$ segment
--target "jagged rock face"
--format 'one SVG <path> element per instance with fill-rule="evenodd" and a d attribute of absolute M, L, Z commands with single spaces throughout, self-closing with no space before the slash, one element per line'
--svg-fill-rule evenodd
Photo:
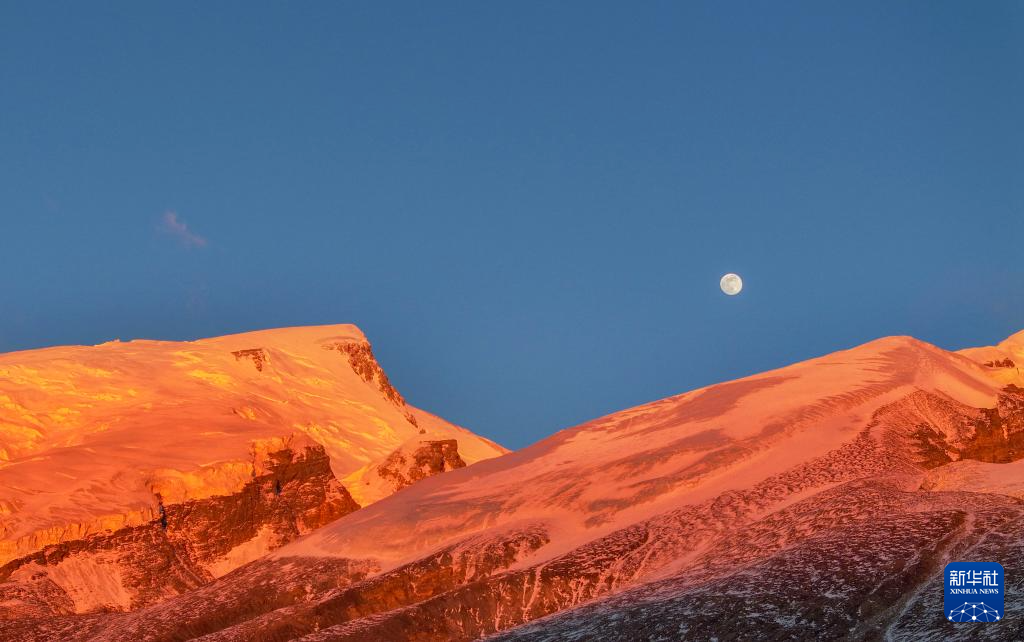
<path fill-rule="evenodd" d="M 467 463 L 462 457 L 458 440 L 429 438 L 437 434 L 410 440 L 391 453 L 381 461 L 368 466 L 345 478 L 343 482 L 360 504 L 367 505 L 386 497 L 418 481 L 431 476 L 465 467 Z"/>
<path fill-rule="evenodd" d="M 369 616 L 386 609 L 399 608 L 459 587 L 471 586 L 505 570 L 549 542 L 548 534 L 541 528 L 527 527 L 503 533 L 501 537 L 478 536 L 446 547 L 429 556 L 384 573 L 370 563 L 340 558 L 328 559 L 297 557 L 266 559 L 253 563 L 194 591 L 180 595 L 159 604 L 130 613 L 105 616 L 26 619 L 5 626 L 0 621 L 0 634 L 23 634 L 25 639 L 54 639 L 59 634 L 71 640 L 82 639 L 129 642 L 144 639 L 152 641 L 203 640 L 285 640 L 328 627 L 329 623 Z M 79 630 L 72 632 L 71 621 L 79 622 Z"/>
<path fill-rule="evenodd" d="M 366 382 L 377 387 L 383 396 L 396 406 L 402 408 L 404 417 L 413 426 L 418 427 L 418 421 L 415 415 L 407 409 L 405 400 L 395 387 L 391 383 L 386 374 L 377 361 L 373 353 L 371 345 L 367 342 L 353 342 L 330 343 L 324 346 L 325 349 L 334 350 L 346 355 L 352 370 Z"/>
<path fill-rule="evenodd" d="M 346 355 L 353 371 L 368 383 L 375 384 L 385 397 L 397 405 L 405 405 L 405 400 L 392 384 L 383 370 L 379 365 L 368 342 L 345 342 L 325 345 L 324 348 L 330 350 L 336 350 Z"/>
<path fill-rule="evenodd" d="M 123 610 L 139 608 L 202 585 L 290 541 L 359 508 L 333 474 L 322 446 L 311 445 L 298 452 L 288 449 L 270 452 L 260 471 L 238 493 L 161 506 L 160 517 L 148 523 L 45 547 L 37 553 L 9 562 L 0 569 L 0 604 L 9 595 L 33 595 L 35 604 L 54 613 L 80 613 L 101 610 Z"/>
<path fill-rule="evenodd" d="M 300 558 L 287 558 L 246 565 L 224 577 L 155 605 L 127 613 L 101 613 L 67 616 L 53 616 L 47 610 L 25 611 L 16 619 L 0 620 L 0 634 L 6 639 L 29 641 L 70 640 L 145 640 L 186 641 L 220 631 L 269 611 L 286 608 L 307 601 L 311 597 L 347 587 L 364 579 L 380 569 L 372 565 L 341 558 L 331 560 Z M 117 628 L 110 626 L 116 620 Z"/>
<path fill-rule="evenodd" d="M 973 460 L 992 463 L 1008 463 L 1024 457 L 1024 389 L 1010 383 L 998 393 L 997 403 L 994 408 L 971 408 L 924 392 L 916 393 L 915 404 L 926 403 L 935 413 L 929 413 L 930 421 L 919 423 L 911 434 L 916 440 L 916 449 L 920 456 L 919 463 L 928 469 L 961 460 Z"/>
<path fill-rule="evenodd" d="M 443 440 L 431 441 L 420 441 L 417 448 L 411 452 L 400 450 L 393 453 L 381 464 L 377 468 L 377 474 L 383 479 L 388 480 L 396 491 L 427 477 L 466 466 L 459 454 L 457 440 Z"/>

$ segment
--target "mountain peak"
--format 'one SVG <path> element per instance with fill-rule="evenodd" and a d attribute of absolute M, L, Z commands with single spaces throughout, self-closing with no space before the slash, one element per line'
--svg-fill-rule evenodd
<path fill-rule="evenodd" d="M 855 350 L 887 350 L 895 348 L 907 347 L 930 350 L 941 350 L 929 343 L 909 335 L 891 335 L 871 340 L 852 349 Z"/>
<path fill-rule="evenodd" d="M 0 355 L 0 562 L 60 541 L 147 521 L 162 501 L 188 501 L 243 492 L 263 467 L 268 444 L 284 444 L 279 450 L 300 453 L 315 445 L 337 479 L 383 459 L 404 443 L 427 432 L 456 441 L 467 464 L 504 453 L 505 449 L 406 403 L 377 362 L 364 334 L 353 324 L 268 329 L 183 342 L 142 340 L 30 350 Z"/>

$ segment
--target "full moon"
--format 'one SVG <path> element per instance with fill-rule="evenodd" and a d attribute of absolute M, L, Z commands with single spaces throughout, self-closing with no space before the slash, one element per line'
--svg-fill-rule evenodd
<path fill-rule="evenodd" d="M 720 287 L 725 294 L 732 296 L 737 295 L 741 291 L 743 286 L 742 279 L 736 274 L 732 273 L 728 273 L 721 278 L 720 283 Z"/>

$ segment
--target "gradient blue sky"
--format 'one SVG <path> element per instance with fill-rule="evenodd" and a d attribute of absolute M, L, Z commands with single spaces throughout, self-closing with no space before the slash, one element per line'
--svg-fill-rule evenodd
<path fill-rule="evenodd" d="M 857 344 L 882 335 L 910 334 L 949 348 L 992 343 L 1024 327 L 1024 4 L 1017 2 L 812 3 L 273 3 L 123 3 L 5 3 L 0 12 L 0 351 L 128 338 L 186 339 L 276 326 L 353 322 L 364 328 L 392 379 L 411 401 L 514 448 L 607 412 Z M 747 287 L 739 298 L 721 295 L 717 280 L 727 270 L 743 274 Z"/>

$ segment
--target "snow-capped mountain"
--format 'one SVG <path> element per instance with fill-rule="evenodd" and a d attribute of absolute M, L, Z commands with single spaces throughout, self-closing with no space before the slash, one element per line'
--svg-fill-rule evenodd
<path fill-rule="evenodd" d="M 11 636 L 89 640 L 471 640 L 486 637 L 513 640 L 835 639 L 966 639 L 979 633 L 942 619 L 942 565 L 964 558 L 1003 563 L 1008 580 L 1007 618 L 983 631 L 992 639 L 1020 639 L 1023 577 L 1024 485 L 1024 431 L 1024 332 L 994 347 L 950 352 L 909 337 L 891 337 L 758 375 L 681 394 L 572 427 L 516 452 L 389 488 L 389 467 L 359 477 L 371 487 L 398 491 L 279 547 L 267 555 L 199 587 L 128 613 L 69 613 L 25 592 L 14 597 L 0 585 L 0 598 L 42 605 L 5 626 Z M 404 444 L 390 460 L 429 469 L 446 460 L 442 450 Z"/>
<path fill-rule="evenodd" d="M 61 347 L 0 355 L 0 577 L 35 595 L 42 590 L 42 601 L 70 612 L 137 608 L 204 583 L 395 489 L 383 485 L 372 493 L 350 492 L 339 480 L 384 464 L 392 453 L 412 441 L 443 441 L 454 454 L 450 468 L 505 453 L 504 448 L 407 404 L 376 361 L 368 341 L 354 325 L 340 325 L 269 330 L 187 342 L 131 341 L 88 347 Z M 416 470 L 421 477 L 448 469 Z"/>

